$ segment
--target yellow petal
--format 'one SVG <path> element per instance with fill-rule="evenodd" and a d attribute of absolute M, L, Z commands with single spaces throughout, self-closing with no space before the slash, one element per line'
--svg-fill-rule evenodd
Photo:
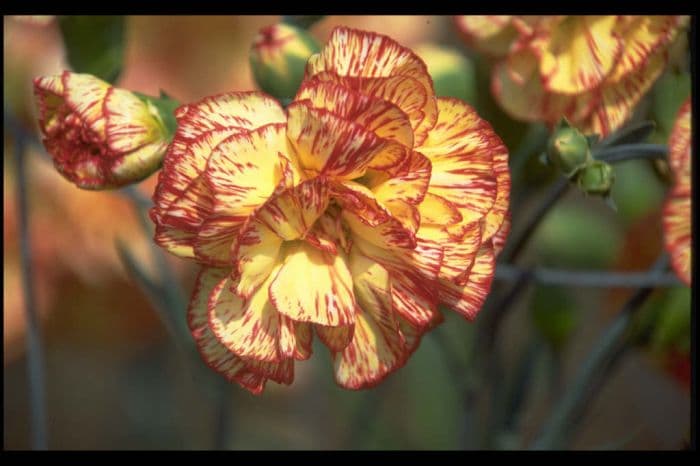
<path fill-rule="evenodd" d="M 466 15 L 455 17 L 455 22 L 469 43 L 478 50 L 490 55 L 497 56 L 506 55 L 511 44 L 516 39 L 517 31 L 512 25 L 511 21 L 513 17 L 506 15 Z"/>
<path fill-rule="evenodd" d="M 577 94 L 591 90 L 601 85 L 612 72 L 623 50 L 623 44 L 616 30 L 618 16 L 570 16 L 559 22 L 551 32 L 547 42 L 541 53 L 540 72 L 544 81 L 544 87 L 550 91 L 565 94 Z"/>
<path fill-rule="evenodd" d="M 328 347 L 331 352 L 337 352 L 341 351 L 349 345 L 353 338 L 354 334 L 354 325 L 334 327 L 325 326 L 317 324 L 314 326 L 318 336 L 322 343 Z"/>
<path fill-rule="evenodd" d="M 277 263 L 279 253 L 283 240 L 268 227 L 259 221 L 252 219 L 241 231 L 232 252 L 233 263 L 236 264 L 236 271 L 239 277 L 239 281 L 236 285 L 236 293 L 247 299 L 268 277 Z"/>
<path fill-rule="evenodd" d="M 419 209 L 421 225 L 427 225 L 446 226 L 455 224 L 461 221 L 462 217 L 456 206 L 446 199 L 433 193 L 426 193 L 425 197 L 418 207 Z"/>
<path fill-rule="evenodd" d="M 96 133 L 103 142 L 106 138 L 106 116 L 104 112 L 104 103 L 107 93 L 111 86 L 108 83 L 88 74 L 71 73 L 66 71 L 62 76 L 65 102 L 79 117 L 90 129 Z"/>
<path fill-rule="evenodd" d="M 421 202 L 427 190 L 431 175 L 431 163 L 429 159 L 419 152 L 412 152 L 406 168 L 406 172 L 389 178 L 376 186 L 372 186 L 372 190 L 379 201 L 385 202 L 389 200 L 401 200 L 413 204 L 417 204 Z"/>
<path fill-rule="evenodd" d="M 303 242 L 297 241 L 285 244 L 285 249 L 282 254 L 284 258 L 281 268 L 274 276 L 269 289 L 269 297 L 277 311 L 299 322 L 309 322 L 329 326 L 351 325 L 354 321 L 355 300 L 352 291 L 352 279 L 342 254 L 331 255 Z"/>

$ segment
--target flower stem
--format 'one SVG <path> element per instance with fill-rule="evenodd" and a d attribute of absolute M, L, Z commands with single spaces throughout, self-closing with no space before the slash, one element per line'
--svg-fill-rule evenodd
<path fill-rule="evenodd" d="M 529 274 L 536 283 L 547 285 L 561 285 L 579 287 L 624 288 L 685 286 L 673 273 L 658 274 L 651 272 L 618 272 L 596 271 L 576 271 L 541 267 L 535 267 L 528 269 L 506 264 L 498 264 L 495 273 L 495 278 L 500 280 L 509 281 L 518 280 L 522 275 Z"/>
<path fill-rule="evenodd" d="M 617 146 L 607 147 L 595 152 L 593 155 L 597 159 L 612 163 L 638 159 L 661 159 L 666 158 L 668 149 L 666 145 L 657 144 L 636 143 L 638 144 L 629 144 Z"/>
<path fill-rule="evenodd" d="M 583 416 L 587 405 L 601 389 L 607 377 L 621 359 L 628 347 L 628 332 L 633 321 L 633 317 L 653 291 L 653 287 L 644 287 L 637 290 L 629 299 L 618 313 L 617 317 L 605 331 L 585 361 L 570 387 L 556 405 L 540 434 L 532 444 L 531 449 L 559 449 L 567 447 L 570 438 Z M 668 256 L 662 255 L 650 269 L 649 274 L 659 274 L 668 266 Z"/>
<path fill-rule="evenodd" d="M 27 183 L 25 161 L 25 155 L 27 142 L 23 133 L 19 130 L 14 131 L 15 146 L 14 150 L 15 156 L 16 191 L 18 207 L 21 269 L 26 318 L 27 357 L 31 427 L 31 445 L 33 450 L 48 450 L 47 418 L 46 406 L 43 347 L 34 291 L 30 234 L 29 224 Z"/>

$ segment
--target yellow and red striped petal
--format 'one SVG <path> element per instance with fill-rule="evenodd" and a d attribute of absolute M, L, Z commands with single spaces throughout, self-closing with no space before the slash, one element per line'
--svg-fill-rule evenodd
<path fill-rule="evenodd" d="M 462 216 L 456 206 L 445 198 L 432 193 L 428 192 L 418 207 L 420 216 L 420 221 L 421 225 L 447 226 L 457 224 L 462 220 Z"/>
<path fill-rule="evenodd" d="M 303 182 L 296 186 L 285 190 L 269 199 L 255 214 L 257 218 L 281 238 L 286 241 L 302 238 L 310 230 L 314 223 L 325 211 L 330 199 L 330 190 L 328 180 L 322 177 L 317 177 Z"/>
<path fill-rule="evenodd" d="M 236 285 L 236 293 L 244 298 L 248 298 L 268 277 L 277 263 L 280 249 L 283 241 L 275 232 L 261 222 L 251 218 L 251 221 L 243 227 L 235 244 L 231 255 L 236 268 L 236 272 L 239 279 Z"/>
<path fill-rule="evenodd" d="M 344 180 L 332 184 L 331 190 L 334 200 L 341 206 L 344 211 L 351 212 L 360 219 L 364 223 L 371 227 L 376 226 L 389 220 L 391 213 L 384 205 L 377 200 L 373 192 L 365 186 L 357 182 Z"/>
<path fill-rule="evenodd" d="M 476 221 L 464 225 L 460 230 L 460 235 L 459 239 L 455 239 L 445 229 L 428 225 L 422 225 L 418 233 L 418 237 L 423 240 L 440 245 L 442 249 L 442 257 L 439 270 L 439 278 L 459 283 L 463 283 L 473 262 L 478 250 L 482 243 L 482 227 L 481 222 Z"/>
<path fill-rule="evenodd" d="M 147 144 L 162 140 L 165 136 L 165 129 L 162 123 L 156 119 L 157 111 L 148 105 L 131 92 L 124 89 L 110 87 L 107 92 L 104 103 L 104 112 L 107 120 L 106 127 L 106 134 L 107 142 L 111 150 L 122 153 L 133 151 Z"/>
<path fill-rule="evenodd" d="M 43 132 L 49 136 L 60 130 L 61 124 L 60 116 L 58 114 L 59 109 L 64 105 L 64 87 L 62 81 L 62 75 L 48 76 L 38 77 L 34 79 L 34 93 L 37 98 L 39 110 L 39 123 Z"/>
<path fill-rule="evenodd" d="M 230 266 L 232 257 L 231 252 L 233 243 L 238 236 L 242 226 L 242 222 L 241 217 L 215 214 L 208 217 L 198 229 L 195 237 L 193 241 L 193 247 L 194 257 L 201 263 L 219 267 Z"/>
<path fill-rule="evenodd" d="M 356 122 L 375 134 L 379 137 L 400 143 L 409 148 L 413 148 L 413 130 L 407 115 L 400 108 L 388 101 L 364 94 L 358 91 L 331 81 L 322 81 L 314 79 L 303 83 L 294 101 L 303 101 L 308 100 L 313 108 L 321 108 L 329 111 L 344 119 Z"/>
<path fill-rule="evenodd" d="M 211 368 L 220 373 L 230 381 L 234 381 L 255 394 L 260 394 L 264 389 L 266 378 L 255 372 L 240 358 L 231 352 L 221 344 L 209 327 L 207 305 L 209 296 L 217 284 L 228 275 L 228 270 L 204 267 L 200 272 L 195 283 L 195 288 L 188 309 L 188 325 L 204 362 Z"/>
<path fill-rule="evenodd" d="M 351 343 L 339 354 L 335 356 L 335 380 L 340 386 L 354 390 L 371 387 L 379 383 L 389 374 L 405 364 L 406 358 L 405 344 L 392 314 L 382 314 L 382 320 L 377 320 L 366 311 L 357 311 L 354 334 Z"/>
<path fill-rule="evenodd" d="M 215 147 L 208 161 L 204 176 L 214 196 L 213 213 L 241 217 L 241 221 L 266 201 L 276 188 L 282 176 L 282 171 L 279 153 L 286 154 L 288 151 L 287 140 L 285 136 L 285 124 L 271 124 L 249 132 L 230 136 Z"/>
<path fill-rule="evenodd" d="M 225 276 L 213 289 L 208 300 L 209 324 L 211 329 L 222 344 L 238 356 L 253 359 L 259 361 L 278 362 L 282 357 L 278 348 L 278 342 L 280 334 L 280 320 L 277 312 L 268 299 L 268 288 L 271 281 L 271 276 L 246 300 L 241 299 L 234 291 L 235 283 L 230 276 Z"/>
<path fill-rule="evenodd" d="M 664 237 L 665 247 L 671 257 L 671 264 L 677 276 L 685 283 L 691 287 L 691 205 L 690 190 L 684 193 L 678 193 L 672 192 L 664 204 L 663 219 Z"/>
<path fill-rule="evenodd" d="M 276 310 L 299 322 L 308 322 L 328 326 L 347 326 L 354 322 L 355 299 L 352 290 L 352 280 L 343 255 L 332 255 L 304 242 L 297 241 L 285 244 L 284 257 L 280 270 L 272 274 L 273 278 L 269 288 L 269 297 Z"/>
<path fill-rule="evenodd" d="M 665 247 L 671 257 L 671 263 L 676 273 L 687 285 L 691 286 L 691 160 L 692 156 L 691 137 L 691 102 L 689 98 L 681 107 L 669 140 L 669 163 L 671 167 L 674 179 L 674 184 L 664 206 L 663 218 L 664 236 Z"/>
<path fill-rule="evenodd" d="M 370 187 L 379 201 L 385 202 L 391 200 L 399 200 L 407 202 L 411 204 L 417 204 L 421 202 L 427 191 L 431 176 L 431 163 L 429 159 L 422 154 L 414 151 L 410 155 L 410 159 L 408 162 L 405 173 L 391 177 L 375 186 Z"/>
<path fill-rule="evenodd" d="M 451 281 L 443 279 L 439 280 L 439 298 L 440 302 L 462 315 L 469 320 L 473 320 L 481 308 L 490 289 L 493 278 L 495 266 L 495 260 L 492 245 L 486 244 L 479 249 L 470 271 L 467 282 L 463 285 L 459 285 Z"/>
<path fill-rule="evenodd" d="M 493 165 L 493 158 L 508 151 L 487 122 L 481 119 L 471 107 L 456 99 L 438 98 L 439 120 L 420 150 L 431 161 L 432 169 L 429 191 L 449 201 L 459 209 L 464 222 L 471 222 L 484 216 L 492 207 L 496 198 L 497 185 Z"/>
<path fill-rule="evenodd" d="M 648 59 L 643 68 L 614 84 L 604 86 L 600 92 L 600 100 L 590 117 L 589 122 L 586 128 L 589 132 L 599 134 L 603 137 L 613 132 L 624 124 L 630 117 L 634 108 L 644 95 L 648 92 L 652 85 L 662 73 L 667 61 L 667 55 L 663 49 Z"/>
<path fill-rule="evenodd" d="M 402 46 L 389 37 L 378 34 L 338 27 L 333 32 L 328 42 L 321 52 L 311 57 L 307 65 L 307 76 L 312 77 L 323 74 L 322 80 L 333 79 L 333 74 L 347 86 L 357 89 L 366 94 L 383 98 L 395 104 L 408 115 L 414 128 L 416 144 L 420 143 L 434 123 L 436 114 L 432 80 L 423 61 L 409 49 Z M 408 106 L 399 101 L 409 98 L 407 92 L 423 96 L 423 103 L 414 110 L 408 110 Z"/>
<path fill-rule="evenodd" d="M 406 76 L 417 80 L 427 89 L 432 90 L 432 81 L 425 65 L 421 59 L 409 49 L 402 46 L 387 36 L 375 33 L 356 30 L 344 27 L 335 27 L 327 43 L 320 53 L 312 56 L 307 65 L 307 75 L 312 76 L 324 71 L 330 71 L 342 76 L 369 78 L 376 78 L 396 76 Z"/>
<path fill-rule="evenodd" d="M 316 324 L 314 327 L 319 338 L 325 346 L 327 346 L 331 352 L 339 352 L 346 348 L 349 345 L 353 338 L 355 329 L 354 325 L 333 327 Z"/>
<path fill-rule="evenodd" d="M 355 122 L 344 119 L 324 109 L 315 109 L 302 102 L 294 102 L 288 106 L 289 119 L 287 129 L 287 135 L 297 154 L 302 167 L 318 174 L 350 179 L 361 177 L 370 165 L 377 164 L 391 166 L 405 157 L 405 148 L 400 144 L 380 138 L 370 131 Z"/>
<path fill-rule="evenodd" d="M 178 121 L 178 133 L 182 138 L 189 139 L 197 138 L 208 132 L 234 128 L 241 132 L 253 130 L 269 124 L 286 122 L 286 116 L 283 109 L 277 101 L 263 93 L 255 91 L 248 92 L 233 92 L 207 97 L 196 103 L 184 105 L 177 109 L 176 114 Z"/>
<path fill-rule="evenodd" d="M 623 50 L 623 43 L 616 30 L 618 16 L 607 16 L 570 16 L 562 20 L 550 31 L 548 40 L 542 42 L 545 46 L 541 49 L 540 72 L 544 82 L 544 87 L 549 91 L 564 94 L 577 94 L 591 90 L 601 85 L 612 72 L 618 61 Z"/>
<path fill-rule="evenodd" d="M 344 210 L 342 213 L 343 220 L 352 233 L 353 237 L 358 237 L 372 244 L 384 249 L 406 248 L 413 249 L 416 244 L 415 233 L 409 229 L 399 220 L 393 216 L 389 216 L 385 221 L 376 225 L 371 225 L 360 216 L 348 210 Z"/>
<path fill-rule="evenodd" d="M 106 138 L 106 125 L 107 121 L 103 106 L 105 98 L 111 86 L 106 82 L 99 79 L 94 76 L 87 74 L 72 73 L 68 71 L 64 71 L 61 78 L 63 86 L 65 102 L 73 112 L 77 114 L 81 121 L 99 136 L 100 140 L 104 141 Z"/>
<path fill-rule="evenodd" d="M 486 215 L 482 241 L 488 240 L 499 232 L 501 233 L 501 240 L 504 241 L 508 231 L 500 229 L 507 215 L 509 207 L 511 182 L 508 161 L 508 155 L 507 151 L 500 151 L 493 157 L 493 170 L 496 175 L 497 191 L 496 198 L 491 209 Z"/>
<path fill-rule="evenodd" d="M 312 350 L 311 346 L 312 342 L 312 325 L 305 323 L 296 322 L 288 317 L 280 314 L 279 316 L 280 328 L 278 346 L 280 355 L 284 358 L 300 360 L 306 360 L 311 356 Z"/>
<path fill-rule="evenodd" d="M 642 15 L 623 17 L 624 25 L 620 24 L 621 36 L 624 43 L 623 51 L 612 73 L 605 82 L 608 84 L 618 82 L 629 74 L 639 71 L 654 54 L 661 48 L 671 43 L 675 39 L 683 18 L 678 16 Z"/>
<path fill-rule="evenodd" d="M 494 251 L 494 255 L 497 257 L 503 249 L 505 245 L 509 232 L 510 234 L 511 225 L 510 214 L 507 212 L 505 217 L 498 231 L 494 235 L 491 239 Z"/>

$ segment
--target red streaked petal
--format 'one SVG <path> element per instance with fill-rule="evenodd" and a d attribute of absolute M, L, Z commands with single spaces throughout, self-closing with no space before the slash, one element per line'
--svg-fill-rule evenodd
<path fill-rule="evenodd" d="M 462 220 L 462 216 L 456 206 L 446 199 L 433 193 L 426 193 L 425 197 L 418 207 L 420 216 L 421 225 L 427 225 L 446 226 L 458 223 Z"/>
<path fill-rule="evenodd" d="M 312 328 L 310 324 L 296 322 L 284 315 L 279 315 L 280 328 L 279 341 L 279 351 L 282 357 L 300 360 L 307 360 L 311 355 Z"/>
<path fill-rule="evenodd" d="M 322 81 L 314 79 L 303 84 L 294 100 L 299 101 L 309 100 L 313 108 L 321 108 L 329 111 L 347 120 L 356 122 L 375 134 L 379 137 L 400 143 L 409 148 L 413 148 L 413 130 L 407 115 L 400 108 L 388 101 L 364 94 L 358 91 L 331 81 Z"/>
<path fill-rule="evenodd" d="M 421 202 L 427 191 L 431 176 L 431 163 L 429 159 L 419 152 L 412 152 L 405 173 L 389 178 L 376 186 L 372 186 L 372 190 L 377 198 L 383 202 L 390 200 L 401 200 L 413 204 L 417 204 Z"/>
<path fill-rule="evenodd" d="M 341 181 L 332 184 L 331 191 L 335 200 L 343 209 L 353 213 L 369 226 L 375 226 L 387 221 L 389 219 L 390 213 L 385 206 L 378 202 L 371 190 L 363 185 L 353 181 Z"/>
<path fill-rule="evenodd" d="M 317 324 L 314 326 L 320 340 L 328 347 L 331 352 L 337 352 L 341 351 L 349 345 L 353 338 L 354 332 L 354 325 L 334 327 L 325 326 Z"/>
<path fill-rule="evenodd" d="M 240 132 L 256 129 L 269 124 L 286 122 L 286 117 L 283 109 L 275 99 L 257 91 L 248 92 L 233 92 L 207 97 L 198 102 L 181 106 L 177 109 L 176 114 L 178 121 L 178 136 L 187 139 L 198 138 L 203 134 L 213 131 L 219 131 L 227 129 L 236 129 Z"/>
<path fill-rule="evenodd" d="M 82 121 L 104 141 L 106 138 L 106 116 L 103 108 L 105 99 L 112 88 L 108 83 L 88 74 L 72 73 L 65 70 L 62 76 L 62 80 L 65 102 L 79 117 Z"/>
<path fill-rule="evenodd" d="M 253 219 L 243 228 L 233 248 L 231 255 L 236 266 L 236 271 L 239 278 L 236 288 L 236 293 L 244 298 L 248 298 L 268 277 L 277 263 L 280 249 L 283 241 L 276 233 L 260 222 Z"/>
<path fill-rule="evenodd" d="M 224 376 L 228 381 L 234 381 L 255 394 L 260 394 L 264 388 L 266 379 L 256 372 L 252 371 L 246 363 L 220 343 L 209 327 L 207 307 L 209 296 L 217 284 L 228 275 L 228 270 L 204 267 L 200 272 L 197 278 L 194 291 L 187 312 L 188 324 L 202 358 L 207 365 Z"/>
<path fill-rule="evenodd" d="M 493 250 L 490 243 L 482 246 L 477 255 L 471 268 L 467 282 L 463 285 L 459 285 L 448 280 L 443 279 L 439 280 L 439 300 L 448 307 L 456 311 L 469 320 L 473 320 L 481 308 L 490 290 L 495 268 L 495 260 Z"/>
<path fill-rule="evenodd" d="M 113 88 L 107 93 L 104 103 L 104 112 L 107 120 L 106 125 L 106 132 L 107 142 L 111 150 L 121 153 L 133 151 L 147 144 L 165 139 L 165 128 L 155 118 L 148 105 L 127 89 Z M 152 112 L 158 112 L 154 108 Z"/>
<path fill-rule="evenodd" d="M 381 320 L 377 320 L 367 312 L 359 311 L 356 316 L 355 331 L 351 342 L 340 354 L 335 356 L 335 380 L 340 386 L 354 390 L 371 387 L 379 383 L 389 374 L 405 364 L 406 358 L 406 351 L 402 335 L 399 333 L 396 322 L 391 314 L 383 314 Z"/>
<path fill-rule="evenodd" d="M 264 203 L 275 190 L 282 176 L 282 170 L 279 153 L 288 153 L 287 140 L 285 136 L 285 124 L 272 124 L 247 133 L 232 135 L 217 145 L 208 161 L 204 176 L 214 196 L 213 212 L 234 217 L 250 215 L 255 209 Z"/>
<path fill-rule="evenodd" d="M 490 55 L 497 56 L 501 56 L 506 54 L 517 35 L 517 31 L 512 25 L 513 16 L 503 15 L 463 15 L 455 17 L 455 22 L 469 44 L 481 51 Z"/>
<path fill-rule="evenodd" d="M 283 262 L 279 271 L 274 276 L 269 289 L 269 297 L 277 311 L 299 322 L 309 322 L 329 326 L 351 325 L 354 321 L 355 302 L 352 290 L 352 279 L 346 265 L 343 255 L 331 255 L 303 242 L 298 241 L 286 244 L 283 253 Z"/>
<path fill-rule="evenodd" d="M 390 166 L 405 158 L 405 148 L 400 144 L 380 138 L 356 122 L 346 120 L 326 110 L 310 108 L 303 102 L 294 102 L 288 106 L 289 121 L 288 119 L 287 135 L 299 158 L 301 164 L 304 168 L 320 174 L 351 179 L 362 176 L 370 165 L 378 164 Z"/>
<path fill-rule="evenodd" d="M 278 313 L 271 304 L 268 298 L 268 289 L 271 279 L 266 280 L 247 300 L 241 299 L 234 291 L 235 283 L 230 276 L 226 276 L 213 288 L 208 301 L 209 322 L 211 329 L 223 345 L 239 356 L 260 361 L 278 362 L 282 357 L 278 350 L 278 342 L 280 334 L 280 325 Z"/>
<path fill-rule="evenodd" d="M 439 119 L 424 145 L 418 149 L 433 163 L 429 191 L 449 201 L 459 209 L 464 222 L 470 222 L 482 218 L 491 208 L 496 198 L 497 187 L 493 164 L 494 158 L 500 154 L 506 154 L 507 150 L 500 139 L 493 131 L 490 125 L 479 117 L 473 109 L 466 104 L 456 99 L 439 98 L 438 102 L 439 110 Z"/>

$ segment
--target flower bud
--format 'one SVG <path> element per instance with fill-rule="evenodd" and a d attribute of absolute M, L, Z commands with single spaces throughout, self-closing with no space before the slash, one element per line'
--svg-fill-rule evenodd
<path fill-rule="evenodd" d="M 251 68 L 256 82 L 261 89 L 277 99 L 290 99 L 294 97 L 304 76 L 306 63 L 309 57 L 320 50 L 320 46 L 306 31 L 288 24 L 276 24 L 261 29 L 254 41 L 250 53 Z"/>
<path fill-rule="evenodd" d="M 142 180 L 159 168 L 168 143 L 168 131 L 156 106 L 129 91 L 115 87 L 91 75 L 64 71 L 61 75 L 40 77 L 34 80 L 34 90 L 39 110 L 39 123 L 45 148 L 52 157 L 56 168 L 63 176 L 81 188 L 94 190 L 115 188 Z"/>
<path fill-rule="evenodd" d="M 548 159 L 563 172 L 566 176 L 571 177 L 592 160 L 588 138 L 575 128 L 571 127 L 564 121 L 551 137 L 549 142 L 547 151 Z"/>
<path fill-rule="evenodd" d="M 473 64 L 462 54 L 458 50 L 433 44 L 427 43 L 417 46 L 414 50 L 425 63 L 432 78 L 435 92 L 438 97 L 453 97 L 461 99 L 473 106 L 476 100 L 476 93 L 475 72 Z"/>
<path fill-rule="evenodd" d="M 588 165 L 579 172 L 577 180 L 579 188 L 589 194 L 605 196 L 610 192 L 615 178 L 615 174 L 612 166 L 602 161 L 596 160 Z"/>

